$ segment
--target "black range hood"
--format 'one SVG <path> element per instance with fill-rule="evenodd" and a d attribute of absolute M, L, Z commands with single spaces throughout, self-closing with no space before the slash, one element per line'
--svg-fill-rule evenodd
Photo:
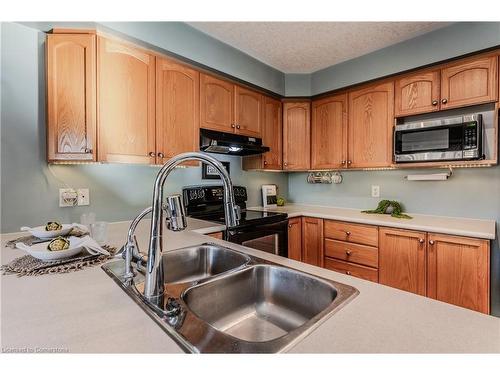
<path fill-rule="evenodd" d="M 269 151 L 270 148 L 262 145 L 262 139 L 260 138 L 251 137 L 229 133 L 226 133 L 212 130 L 200 129 L 200 150 L 205 152 L 243 156 L 261 154 Z"/>

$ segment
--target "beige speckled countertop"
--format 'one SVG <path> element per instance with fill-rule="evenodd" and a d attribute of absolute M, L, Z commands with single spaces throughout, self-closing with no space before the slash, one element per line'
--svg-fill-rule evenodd
<path fill-rule="evenodd" d="M 166 250 L 215 241 L 238 250 L 288 266 L 356 287 L 361 292 L 358 296 L 290 350 L 292 352 L 313 353 L 431 352 L 500 352 L 500 319 L 331 271 L 222 241 L 196 233 L 192 230 L 208 233 L 220 230 L 221 226 L 205 222 L 189 220 L 189 230 L 177 233 L 167 232 L 164 246 Z M 52 348 L 76 352 L 108 353 L 114 352 L 163 353 L 178 353 L 182 350 L 130 299 L 99 266 L 68 274 L 18 278 L 13 275 L 1 276 L 1 345 L 4 352 L 14 349 L 22 351 Z M 124 243 L 128 222 L 109 224 L 108 243 L 118 246 Z M 20 234 L 2 235 L 1 261 L 3 265 L 23 253 L 3 246 L 6 241 Z M 144 247 L 147 240 L 148 222 L 140 223 L 137 233 L 140 245 Z"/>
<path fill-rule="evenodd" d="M 287 213 L 289 217 L 305 216 L 359 223 L 405 229 L 472 237 L 487 239 L 495 239 L 495 221 L 478 219 L 425 215 L 409 213 L 413 219 L 400 219 L 389 216 L 391 215 L 361 213 L 361 209 L 340 208 L 323 206 L 292 204 L 288 204 L 282 207 L 268 209 L 269 211 L 282 212 Z M 266 211 L 267 209 L 260 207 L 252 207 L 248 209 Z"/>

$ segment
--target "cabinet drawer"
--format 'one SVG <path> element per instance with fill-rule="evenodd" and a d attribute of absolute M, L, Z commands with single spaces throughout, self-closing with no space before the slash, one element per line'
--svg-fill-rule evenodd
<path fill-rule="evenodd" d="M 371 246 L 378 247 L 378 227 L 366 225 L 337 221 L 327 220 L 324 225 L 324 237 L 338 240 L 351 242 Z"/>
<path fill-rule="evenodd" d="M 378 248 L 364 245 L 355 244 L 343 241 L 325 239 L 324 248 L 325 256 L 342 260 L 360 264 L 376 268 L 378 268 Z"/>
<path fill-rule="evenodd" d="M 324 267 L 327 269 L 339 272 L 374 282 L 378 282 L 378 270 L 370 267 L 367 267 L 347 262 L 336 260 L 326 257 L 325 256 L 324 263 Z"/>

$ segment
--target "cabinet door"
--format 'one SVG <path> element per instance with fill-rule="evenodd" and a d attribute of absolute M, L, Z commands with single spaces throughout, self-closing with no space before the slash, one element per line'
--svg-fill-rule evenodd
<path fill-rule="evenodd" d="M 318 266 L 323 266 L 323 221 L 322 219 L 307 217 L 302 217 L 302 261 L 306 263 Z"/>
<path fill-rule="evenodd" d="M 305 170 L 310 169 L 310 102 L 286 102 L 283 106 L 283 169 L 288 170 Z"/>
<path fill-rule="evenodd" d="M 244 88 L 239 86 L 235 85 L 234 92 L 234 116 L 236 128 L 236 133 L 248 136 L 261 138 L 262 118 L 262 95 L 253 91 Z"/>
<path fill-rule="evenodd" d="M 428 234 L 428 268 L 427 295 L 432 298 L 481 312 L 489 314 L 489 274 L 490 270 L 489 259 L 490 254 L 489 241 L 484 240 L 437 234 Z"/>
<path fill-rule="evenodd" d="M 263 102 L 264 102 L 263 115 L 263 135 L 262 139 L 264 145 L 270 147 L 270 151 L 263 154 L 263 169 L 282 170 L 282 111 L 281 102 L 269 97 L 264 97 Z"/>
<path fill-rule="evenodd" d="M 233 109 L 234 85 L 230 83 L 202 73 L 200 75 L 200 127 L 225 132 L 233 132 L 235 128 L 234 124 Z"/>
<path fill-rule="evenodd" d="M 390 166 L 392 162 L 392 133 L 394 118 L 394 110 L 393 112 L 394 101 L 393 82 L 388 82 L 363 88 L 349 93 L 349 116 L 348 120 L 349 124 L 348 150 L 349 154 L 348 162 L 348 167 L 359 168 L 382 167 Z"/>
<path fill-rule="evenodd" d="M 311 142 L 311 169 L 319 169 L 342 168 L 346 166 L 347 142 L 347 95 L 343 94 L 312 102 Z"/>
<path fill-rule="evenodd" d="M 436 111 L 440 109 L 440 70 L 433 70 L 409 75 L 395 80 L 395 113 L 396 117 L 412 115 Z"/>
<path fill-rule="evenodd" d="M 302 259 L 302 232 L 301 217 L 291 218 L 288 221 L 288 258 L 299 261 L 303 260 Z"/>
<path fill-rule="evenodd" d="M 142 50 L 133 47 L 110 39 L 98 37 L 98 46 L 99 128 L 99 160 L 110 162 L 139 163 L 155 163 L 155 57 Z"/>
<path fill-rule="evenodd" d="M 96 133 L 96 35 L 60 34 L 48 34 L 46 47 L 47 59 L 47 153 L 48 161 L 71 160 L 96 161 L 96 154 L 94 148 Z"/>
<path fill-rule="evenodd" d="M 410 292 L 426 296 L 426 233 L 386 228 L 380 228 L 379 232 L 380 236 L 379 243 L 379 283 Z"/>
<path fill-rule="evenodd" d="M 199 72 L 195 70 L 165 58 L 157 58 L 156 91 L 156 146 L 158 163 L 164 163 L 167 159 L 184 152 L 190 152 L 199 150 Z"/>
<path fill-rule="evenodd" d="M 496 101 L 498 92 L 497 56 L 492 56 L 473 59 L 444 68 L 441 72 L 441 109 L 445 109 Z"/>

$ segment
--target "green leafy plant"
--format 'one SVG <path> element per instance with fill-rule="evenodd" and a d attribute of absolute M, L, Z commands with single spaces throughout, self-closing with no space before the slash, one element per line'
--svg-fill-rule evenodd
<path fill-rule="evenodd" d="M 403 211 L 402 207 L 400 203 L 396 201 L 387 200 L 383 200 L 379 202 L 379 203 L 376 209 L 370 210 L 366 210 L 362 211 L 363 213 L 376 214 L 387 214 L 388 209 L 392 206 L 392 213 L 390 213 L 392 217 L 400 218 L 405 219 L 411 219 L 412 217 L 402 212 Z"/>

